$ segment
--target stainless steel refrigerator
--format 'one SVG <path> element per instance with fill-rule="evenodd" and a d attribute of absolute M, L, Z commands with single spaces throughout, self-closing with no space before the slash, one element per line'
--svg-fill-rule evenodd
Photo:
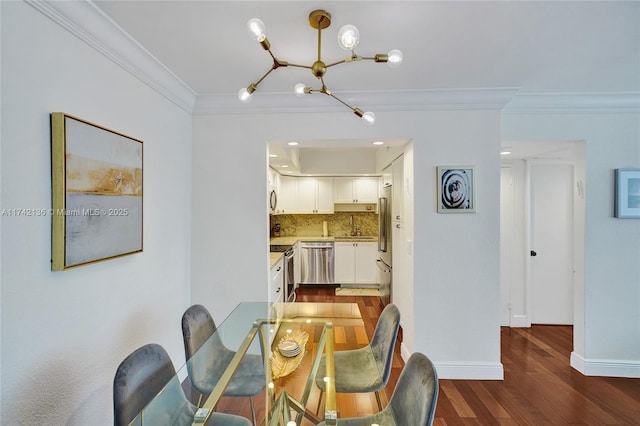
<path fill-rule="evenodd" d="M 392 288 L 392 249 L 391 236 L 392 206 L 392 185 L 385 185 L 382 189 L 378 207 L 379 217 L 378 250 L 378 255 L 377 264 L 379 271 L 380 295 L 383 303 L 386 305 L 391 302 Z"/>

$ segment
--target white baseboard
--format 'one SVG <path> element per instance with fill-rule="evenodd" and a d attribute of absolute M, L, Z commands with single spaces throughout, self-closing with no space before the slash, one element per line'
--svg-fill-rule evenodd
<path fill-rule="evenodd" d="M 587 359 L 572 351 L 570 359 L 570 365 L 579 372 L 587 376 L 619 377 L 630 378 L 640 378 L 640 361 L 596 359 Z"/>
<path fill-rule="evenodd" d="M 527 328 L 531 326 L 528 320 L 526 315 L 513 315 L 511 318 L 511 324 L 510 326 L 514 328 Z"/>
<path fill-rule="evenodd" d="M 437 362 L 439 363 L 434 363 L 439 377 L 441 379 L 475 380 L 504 380 L 504 371 L 502 363 L 459 363 Z"/>
<path fill-rule="evenodd" d="M 400 346 L 401 352 L 401 356 L 404 362 L 406 363 L 409 358 L 411 354 L 411 353 L 407 347 L 406 346 L 404 342 L 402 342 Z"/>

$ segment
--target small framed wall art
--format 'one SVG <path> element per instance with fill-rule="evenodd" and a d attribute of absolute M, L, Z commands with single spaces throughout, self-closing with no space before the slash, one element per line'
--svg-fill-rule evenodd
<path fill-rule="evenodd" d="M 437 213 L 471 213 L 476 211 L 476 198 L 475 189 L 476 183 L 474 166 L 437 166 Z"/>
<path fill-rule="evenodd" d="M 143 238 L 143 145 L 141 141 L 63 113 L 51 113 L 52 191 L 52 270 L 58 271 L 130 254 L 142 252 Z"/>
<path fill-rule="evenodd" d="M 617 218 L 640 218 L 640 168 L 615 169 L 615 193 L 614 216 Z"/>

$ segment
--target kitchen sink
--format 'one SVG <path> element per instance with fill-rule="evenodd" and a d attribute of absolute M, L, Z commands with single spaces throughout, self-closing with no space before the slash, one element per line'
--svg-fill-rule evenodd
<path fill-rule="evenodd" d="M 372 240 L 376 237 L 372 236 L 337 236 L 333 238 L 337 241 L 342 240 L 365 240 L 370 239 Z"/>

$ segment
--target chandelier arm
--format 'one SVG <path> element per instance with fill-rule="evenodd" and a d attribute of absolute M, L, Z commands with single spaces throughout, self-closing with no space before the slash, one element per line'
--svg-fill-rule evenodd
<path fill-rule="evenodd" d="M 253 84 L 257 87 L 274 69 L 277 69 L 274 67 L 272 67 L 255 83 Z"/>
<path fill-rule="evenodd" d="M 346 58 L 346 59 L 326 65 L 326 69 L 327 68 L 344 63 L 349 62 L 351 62 L 351 58 Z"/>
<path fill-rule="evenodd" d="M 303 68 L 307 69 L 311 69 L 313 67 L 306 65 L 296 64 L 292 63 L 288 63 L 288 66 L 293 67 Z"/>
<path fill-rule="evenodd" d="M 322 34 L 321 36 L 322 27 L 319 25 L 317 30 L 318 34 L 317 40 L 318 38 L 317 49 L 317 60 L 320 61 L 321 61 L 321 40 Z"/>
<path fill-rule="evenodd" d="M 326 91 L 322 93 L 324 93 L 336 100 L 348 108 L 355 112 L 356 110 L 356 109 L 345 102 L 331 93 L 331 92 Z"/>

